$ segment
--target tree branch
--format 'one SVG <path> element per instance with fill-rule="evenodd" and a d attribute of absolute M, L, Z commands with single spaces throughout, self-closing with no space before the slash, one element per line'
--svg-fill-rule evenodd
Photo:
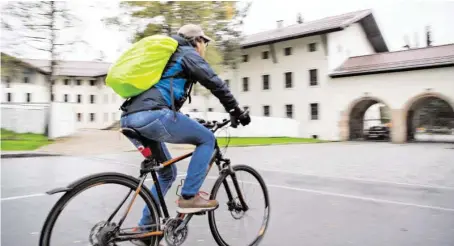
<path fill-rule="evenodd" d="M 34 46 L 29 43 L 25 43 L 25 44 L 34 49 L 47 52 L 50 53 L 51 51 L 51 49 L 46 49 Z"/>
<path fill-rule="evenodd" d="M 31 39 L 44 40 L 50 40 L 48 38 L 33 36 L 25 36 L 23 37 Z"/>

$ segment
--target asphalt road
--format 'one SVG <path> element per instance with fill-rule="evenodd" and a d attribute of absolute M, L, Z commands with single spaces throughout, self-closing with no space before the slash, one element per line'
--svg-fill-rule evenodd
<path fill-rule="evenodd" d="M 231 148 L 227 153 L 234 163 L 247 163 L 258 169 L 266 181 L 271 196 L 271 215 L 269 227 L 262 245 L 345 245 L 448 246 L 454 245 L 454 150 L 452 145 L 442 144 L 429 144 L 397 145 L 385 143 L 335 143 L 265 147 Z M 42 193 L 56 187 L 63 186 L 87 174 L 109 171 L 120 172 L 136 176 L 141 157 L 135 153 L 121 153 L 123 154 L 76 157 L 52 157 L 9 159 L 1 159 L 1 246 L 37 246 L 40 231 L 47 213 L 61 195 L 47 196 Z M 87 245 L 89 226 L 104 218 L 109 210 L 114 208 L 125 193 L 112 187 L 100 188 L 80 200 L 75 199 L 64 211 L 56 235 L 69 242 L 61 245 Z M 243 245 L 261 220 L 260 194 L 257 186 L 246 183 L 247 199 L 253 202 L 256 214 L 250 216 L 249 220 L 232 221 L 230 215 L 219 208 L 220 231 L 238 245 Z M 197 216 L 190 222 L 188 239 L 184 245 L 216 245 L 211 235 L 206 216 Z M 176 196 L 175 190 L 187 168 L 187 161 L 177 165 L 179 176 L 166 198 L 170 212 L 174 214 Z M 127 223 L 133 226 L 140 216 L 142 206 L 139 202 Z M 202 189 L 209 192 L 216 177 L 216 173 L 213 169 Z"/>

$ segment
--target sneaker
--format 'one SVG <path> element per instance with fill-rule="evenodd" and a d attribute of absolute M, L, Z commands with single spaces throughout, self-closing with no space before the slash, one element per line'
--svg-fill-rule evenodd
<path fill-rule="evenodd" d="M 206 194 L 207 196 L 207 193 L 203 192 L 199 192 L 197 195 L 192 198 L 187 200 L 180 196 L 179 200 L 177 201 L 178 205 L 177 212 L 185 214 L 189 214 L 207 211 L 210 211 L 216 209 L 219 205 L 217 201 L 215 200 L 210 200 L 202 197 L 201 194 Z"/>

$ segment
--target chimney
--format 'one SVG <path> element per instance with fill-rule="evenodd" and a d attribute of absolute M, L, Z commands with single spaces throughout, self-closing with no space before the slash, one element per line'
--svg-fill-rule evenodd
<path fill-rule="evenodd" d="M 431 35 L 431 31 L 430 26 L 426 26 L 426 46 L 429 47 L 432 45 Z"/>
<path fill-rule="evenodd" d="M 282 28 L 283 26 L 283 20 L 278 20 L 277 23 L 277 28 Z"/>

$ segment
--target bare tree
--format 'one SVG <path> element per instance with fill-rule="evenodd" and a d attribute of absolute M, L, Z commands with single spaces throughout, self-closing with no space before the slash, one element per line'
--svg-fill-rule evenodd
<path fill-rule="evenodd" d="M 77 43 L 85 43 L 78 37 L 70 37 L 72 29 L 79 21 L 69 10 L 66 2 L 60 1 L 40 1 L 36 2 L 14 1 L 10 1 L 5 4 L 2 9 L 2 30 L 9 35 L 1 35 L 10 37 L 10 40 L 2 40 L 2 43 L 12 56 L 19 56 L 24 54 L 24 51 L 37 51 L 43 53 L 48 57 L 49 63 L 44 69 L 46 72 L 46 77 L 49 87 L 49 102 L 53 101 L 53 88 L 59 57 L 70 48 Z M 46 124 L 45 133 L 49 136 L 51 107 L 50 106 L 46 116 Z M 16 63 L 8 63 L 7 61 L 6 65 L 16 65 Z"/>

